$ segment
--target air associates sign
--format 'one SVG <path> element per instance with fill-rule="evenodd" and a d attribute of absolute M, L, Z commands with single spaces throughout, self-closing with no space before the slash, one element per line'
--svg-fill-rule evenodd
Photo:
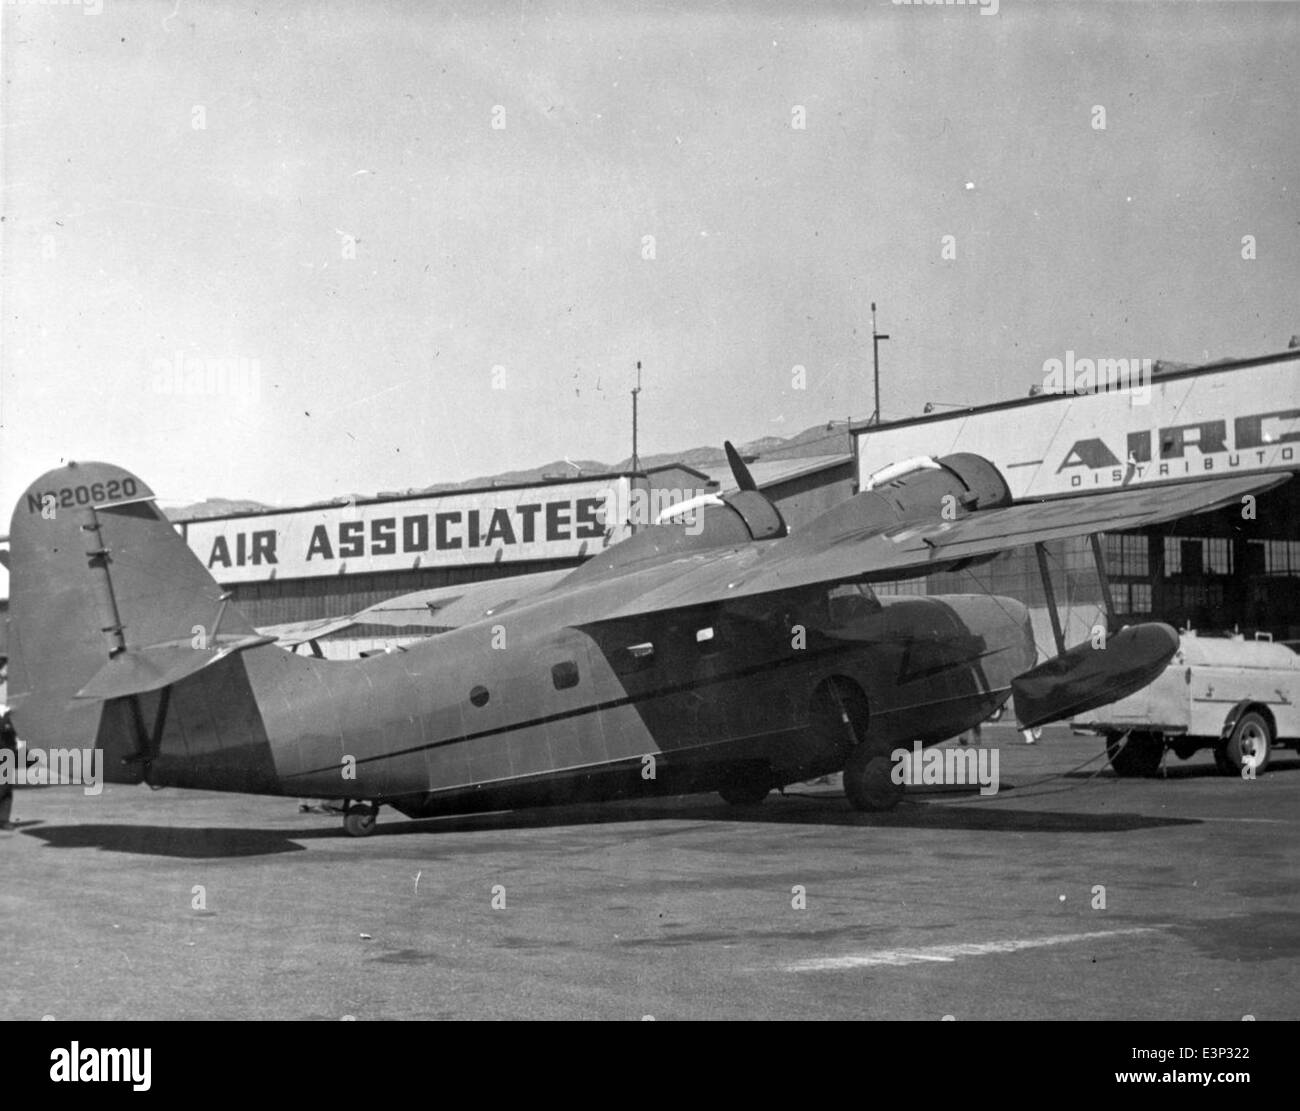
<path fill-rule="evenodd" d="M 622 530 L 605 526 L 609 507 L 627 503 L 626 477 L 581 483 L 331 506 L 186 523 L 184 532 L 190 547 L 219 582 L 228 583 L 298 578 L 590 556 L 622 537 Z"/>

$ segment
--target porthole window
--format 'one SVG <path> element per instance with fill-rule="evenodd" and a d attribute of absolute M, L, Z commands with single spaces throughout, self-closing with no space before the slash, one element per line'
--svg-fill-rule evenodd
<path fill-rule="evenodd" d="M 472 688 L 469 697 L 472 704 L 476 707 L 482 707 L 486 705 L 489 700 L 490 695 L 486 687 L 479 685 Z"/>
<path fill-rule="evenodd" d="M 552 666 L 552 678 L 555 689 L 560 690 L 571 688 L 577 685 L 579 681 L 579 672 L 576 663 L 572 661 L 565 661 Z"/>

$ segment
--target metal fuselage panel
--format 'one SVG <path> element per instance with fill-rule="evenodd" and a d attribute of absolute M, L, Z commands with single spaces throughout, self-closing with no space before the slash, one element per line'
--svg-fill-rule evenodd
<path fill-rule="evenodd" d="M 408 651 L 347 663 L 303 659 L 270 647 L 243 653 L 284 794 L 391 801 L 410 815 L 712 788 L 727 782 L 739 766 L 763 765 L 777 784 L 840 769 L 847 750 L 810 729 L 810 709 L 817 686 L 829 676 L 845 676 L 862 689 L 871 712 L 866 737 L 880 746 L 941 741 L 980 721 L 1005 701 L 1011 677 L 1033 663 L 1035 654 L 1025 607 L 1008 599 L 974 596 L 891 598 L 838 622 L 821 591 L 742 607 L 724 605 L 569 627 L 562 597 L 435 637 Z"/>

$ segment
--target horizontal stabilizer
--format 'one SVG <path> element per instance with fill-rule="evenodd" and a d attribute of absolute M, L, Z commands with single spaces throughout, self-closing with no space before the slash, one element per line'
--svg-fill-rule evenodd
<path fill-rule="evenodd" d="M 275 642 L 272 636 L 249 635 L 245 636 L 219 637 L 216 646 L 199 649 L 184 645 L 161 645 L 143 649 L 130 649 L 110 659 L 73 697 L 80 699 L 107 700 L 161 689 L 201 670 L 236 652 Z"/>

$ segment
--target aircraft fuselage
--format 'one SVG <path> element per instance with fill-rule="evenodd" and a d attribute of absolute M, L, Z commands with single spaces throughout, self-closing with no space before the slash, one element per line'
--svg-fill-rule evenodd
<path fill-rule="evenodd" d="M 169 693 L 138 696 L 142 721 L 162 724 L 147 766 L 151 783 L 386 802 L 410 816 L 717 789 L 745 778 L 777 786 L 841 769 L 854 743 L 885 750 L 946 739 L 986 718 L 1008 698 L 1010 678 L 1034 663 L 1035 651 L 1025 608 L 1011 599 L 983 596 L 853 598 L 836 602 L 826 590 L 621 619 L 584 622 L 562 598 L 537 600 L 399 652 L 343 663 L 297 657 L 271 646 L 244 651 L 175 684 Z M 140 778 L 142 764 L 132 750 L 128 703 L 109 704 L 100 734 L 113 778 Z"/>

